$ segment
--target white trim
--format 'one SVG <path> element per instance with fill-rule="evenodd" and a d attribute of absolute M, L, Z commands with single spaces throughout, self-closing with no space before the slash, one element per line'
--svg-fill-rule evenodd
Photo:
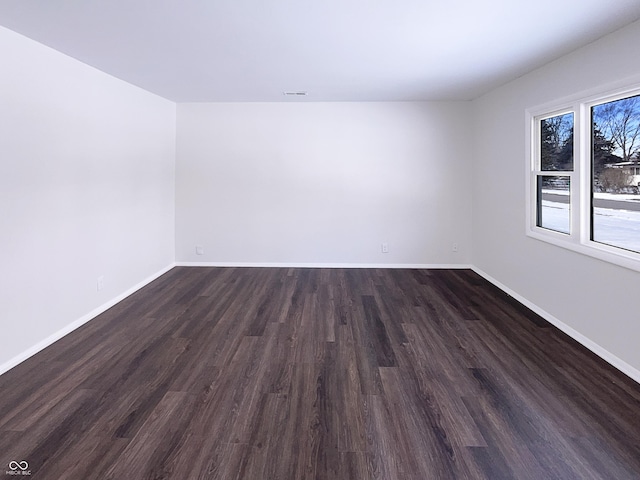
<path fill-rule="evenodd" d="M 629 93 L 634 91 L 640 89 L 640 74 L 636 74 L 603 85 L 583 90 L 579 92 L 539 104 L 533 107 L 526 109 L 535 116 L 544 115 L 547 111 L 552 112 L 570 108 L 571 105 L 578 103 L 596 103 L 600 100 L 619 95 L 623 97 Z"/>
<path fill-rule="evenodd" d="M 515 299 L 600 357 L 636 382 L 640 383 L 640 371 L 619 358 L 563 322 L 517 293 L 475 266 L 467 264 L 327 264 L 305 263 L 260 263 L 238 262 L 175 262 L 137 284 L 125 292 L 76 320 L 0 366 L 0 375 L 11 369 L 86 323 L 177 266 L 195 267 L 202 266 L 231 267 L 269 267 L 292 268 L 370 268 L 443 269 L 470 269 Z"/>
<path fill-rule="evenodd" d="M 640 263 L 638 260 L 639 254 L 633 252 L 629 252 L 623 249 L 602 244 L 588 240 L 584 243 L 574 243 L 559 237 L 560 234 L 550 231 L 543 231 L 544 229 L 536 228 L 538 229 L 527 232 L 527 236 L 569 250 L 623 267 L 640 272 Z"/>
<path fill-rule="evenodd" d="M 616 356 L 598 344 L 536 305 L 475 266 L 473 266 L 472 270 L 534 312 L 539 315 L 557 328 L 623 373 L 640 384 L 640 371 Z"/>
<path fill-rule="evenodd" d="M 525 110 L 526 131 L 525 144 L 526 167 L 525 179 L 526 211 L 525 209 L 526 236 L 610 263 L 640 272 L 640 253 L 596 242 L 591 240 L 591 204 L 590 141 L 591 117 L 589 111 L 592 106 L 622 99 L 631 96 L 640 95 L 640 77 L 635 76 L 631 79 L 616 82 L 605 87 L 591 90 Z M 539 120 L 570 112 L 574 113 L 574 172 L 551 171 L 553 172 L 540 171 L 538 163 L 539 151 Z M 570 217 L 570 233 L 566 234 L 537 226 L 536 222 L 538 205 L 536 184 L 538 175 L 554 175 L 571 176 Z"/>
<path fill-rule="evenodd" d="M 373 264 L 365 263 L 361 264 L 355 263 L 332 263 L 278 262 L 190 262 L 176 262 L 175 266 L 196 267 L 212 267 L 265 268 L 269 267 L 274 268 L 346 268 L 353 269 L 357 268 L 368 269 L 471 269 L 473 265 L 467 264 Z"/>
<path fill-rule="evenodd" d="M 0 366 L 0 376 L 11 369 L 70 333 L 99 315 L 142 288 L 166 273 L 176 265 L 172 263 L 158 272 L 148 277 L 123 293 L 105 303 L 54 333 L 1 365 Z"/>

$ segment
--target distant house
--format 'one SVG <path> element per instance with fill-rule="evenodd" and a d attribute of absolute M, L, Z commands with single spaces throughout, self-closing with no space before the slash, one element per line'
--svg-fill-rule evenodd
<path fill-rule="evenodd" d="M 615 163 L 605 165 L 605 168 L 620 169 L 626 174 L 630 176 L 630 185 L 640 186 L 640 159 L 635 159 L 637 160 Z"/>

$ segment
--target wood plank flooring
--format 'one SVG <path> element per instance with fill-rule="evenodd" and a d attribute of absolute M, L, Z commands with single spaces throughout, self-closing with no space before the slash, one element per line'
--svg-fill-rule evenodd
<path fill-rule="evenodd" d="M 383 480 L 510 479 L 640 479 L 640 386 L 469 270 L 408 270 L 229 268 L 178 267 L 33 357 L 0 377 L 0 478 L 17 472 L 15 462 L 28 462 L 32 479 L 276 479 Z"/>

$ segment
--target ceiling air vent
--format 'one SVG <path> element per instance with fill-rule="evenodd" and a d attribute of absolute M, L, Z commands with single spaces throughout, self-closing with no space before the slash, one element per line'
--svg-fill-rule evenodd
<path fill-rule="evenodd" d="M 307 96 L 308 94 L 308 92 L 304 91 L 284 91 L 283 94 L 285 96 L 296 96 L 294 97 Z"/>

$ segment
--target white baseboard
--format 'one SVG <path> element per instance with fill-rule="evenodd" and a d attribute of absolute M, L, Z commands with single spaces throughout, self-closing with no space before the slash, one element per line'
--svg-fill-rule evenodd
<path fill-rule="evenodd" d="M 29 358 L 96 317 L 124 299 L 158 278 L 173 268 L 175 265 L 173 263 L 156 273 L 148 277 L 123 293 L 105 303 L 73 322 L 44 339 L 23 352 L 0 365 L 0 375 L 6 372 Z"/>
<path fill-rule="evenodd" d="M 199 267 L 236 267 L 241 268 L 245 267 L 252 268 L 343 268 L 356 269 L 356 268 L 369 269 L 469 269 L 473 267 L 469 264 L 373 264 L 365 263 L 361 264 L 355 263 L 291 263 L 284 262 L 282 263 L 274 262 L 176 262 L 176 266 Z"/>
<path fill-rule="evenodd" d="M 473 266 L 472 270 L 537 314 L 594 353 L 635 381 L 640 383 L 640 371 L 627 363 L 579 332 L 536 305 L 490 276 L 483 271 Z"/>
<path fill-rule="evenodd" d="M 183 266 L 196 267 L 200 266 L 215 267 L 269 267 L 292 268 L 372 268 L 389 269 L 393 268 L 412 269 L 471 269 L 491 283 L 533 311 L 632 379 L 640 384 L 640 371 L 547 312 L 473 265 L 461 264 L 333 264 L 297 263 L 254 263 L 220 262 L 175 262 L 140 282 L 123 293 L 95 309 L 51 335 L 15 357 L 0 365 L 0 375 L 6 372 L 94 318 L 161 276 L 176 266 Z"/>

